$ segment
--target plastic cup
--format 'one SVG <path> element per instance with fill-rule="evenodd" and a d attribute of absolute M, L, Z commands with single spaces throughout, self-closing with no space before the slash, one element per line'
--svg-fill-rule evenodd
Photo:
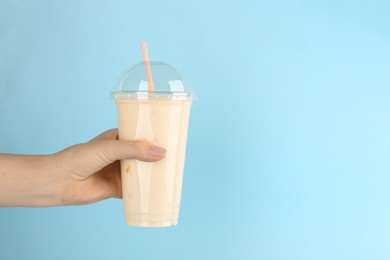
<path fill-rule="evenodd" d="M 150 227 L 160 227 L 177 225 L 179 215 L 186 146 L 190 109 L 194 95 L 184 84 L 180 74 L 171 66 L 162 62 L 150 62 L 154 80 L 155 92 L 148 92 L 148 84 L 145 79 L 144 64 L 140 63 L 135 65 L 122 75 L 116 89 L 111 93 L 117 105 L 119 140 L 144 140 L 165 148 L 167 152 L 165 158 L 157 162 L 144 162 L 136 160 L 121 160 L 121 173 L 123 198 L 126 224 L 133 226 Z"/>

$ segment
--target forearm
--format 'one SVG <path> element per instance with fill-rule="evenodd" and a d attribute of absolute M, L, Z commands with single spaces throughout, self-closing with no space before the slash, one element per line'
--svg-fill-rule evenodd
<path fill-rule="evenodd" d="M 0 154 L 0 207 L 25 206 L 32 207 L 53 206 L 61 204 L 61 181 L 58 180 L 59 176 L 56 172 L 56 155 L 22 155 Z"/>

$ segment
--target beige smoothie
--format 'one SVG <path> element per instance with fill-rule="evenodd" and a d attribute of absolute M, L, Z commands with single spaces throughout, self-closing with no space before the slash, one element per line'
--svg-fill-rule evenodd
<path fill-rule="evenodd" d="M 156 226 L 172 226 L 178 223 L 185 156 L 187 134 L 191 103 L 191 99 L 187 97 L 180 98 L 148 96 L 140 97 L 132 97 L 115 98 L 118 113 L 119 135 L 119 140 L 145 140 L 167 149 L 166 157 L 162 160 L 157 162 L 144 162 L 136 160 L 121 160 L 121 166 L 123 198 L 125 211 L 125 220 L 128 225 L 149 227 Z"/>

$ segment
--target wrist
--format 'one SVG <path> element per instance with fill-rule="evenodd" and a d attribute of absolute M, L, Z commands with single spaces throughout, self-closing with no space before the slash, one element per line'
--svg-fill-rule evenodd
<path fill-rule="evenodd" d="M 16 206 L 37 207 L 54 206 L 61 205 L 61 189 L 62 184 L 60 171 L 58 169 L 58 164 L 59 160 L 57 155 L 22 155 L 0 154 L 0 180 L 0 206 Z"/>

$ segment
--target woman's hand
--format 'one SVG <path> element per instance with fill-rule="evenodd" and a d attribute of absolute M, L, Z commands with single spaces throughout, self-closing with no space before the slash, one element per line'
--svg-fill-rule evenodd
<path fill-rule="evenodd" d="M 119 159 L 135 159 L 148 162 L 160 161 L 165 156 L 166 150 L 143 141 L 123 141 L 117 140 L 118 133 L 116 128 L 101 134 L 87 143 L 77 144 L 55 154 L 41 156 L 0 154 L 0 206 L 23 206 L 38 207 L 88 204 L 109 198 L 122 198 Z"/>

